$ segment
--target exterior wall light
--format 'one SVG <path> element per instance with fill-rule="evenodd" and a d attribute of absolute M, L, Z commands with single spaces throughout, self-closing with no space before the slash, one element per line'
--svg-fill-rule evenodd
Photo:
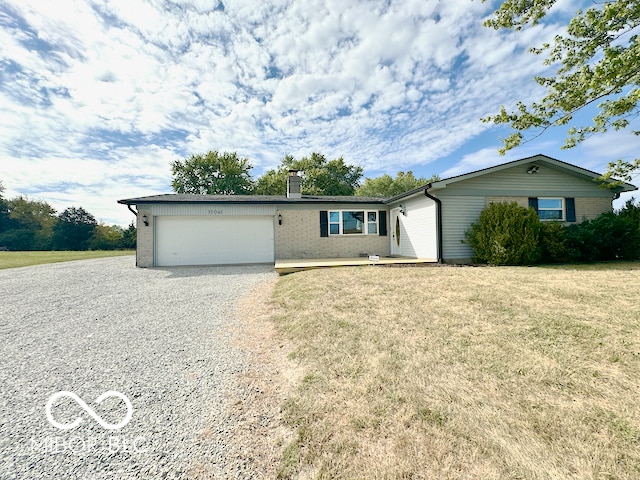
<path fill-rule="evenodd" d="M 280 213 L 278 216 L 278 224 L 281 225 L 282 225 L 282 216 Z"/>
<path fill-rule="evenodd" d="M 149 223 L 147 215 L 146 214 L 142 216 L 142 221 L 145 226 L 149 226 Z"/>

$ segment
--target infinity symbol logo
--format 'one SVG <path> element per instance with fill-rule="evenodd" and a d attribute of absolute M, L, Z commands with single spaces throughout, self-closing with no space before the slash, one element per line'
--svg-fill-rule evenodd
<path fill-rule="evenodd" d="M 76 418 L 73 422 L 66 424 L 57 422 L 53 417 L 51 411 L 52 406 L 59 398 L 68 397 L 72 399 L 77 403 L 103 428 L 112 430 L 122 428 L 129 422 L 132 417 L 133 411 L 132 405 L 129 399 L 122 393 L 115 391 L 108 391 L 99 396 L 94 402 L 99 405 L 104 399 L 111 397 L 116 397 L 124 401 L 127 408 L 127 413 L 123 420 L 116 424 L 111 424 L 105 421 L 99 416 L 79 397 L 75 393 L 68 391 L 61 391 L 52 395 L 49 399 L 45 407 L 46 415 L 50 423 L 55 427 L 64 430 L 68 430 L 77 427 L 82 421 L 81 417 Z"/>

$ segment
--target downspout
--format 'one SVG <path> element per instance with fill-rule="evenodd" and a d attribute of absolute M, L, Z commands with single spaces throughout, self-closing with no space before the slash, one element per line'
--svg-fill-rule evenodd
<path fill-rule="evenodd" d="M 432 185 L 430 182 L 426 187 L 424 191 L 426 197 L 433 200 L 436 204 L 437 240 L 437 259 L 438 263 L 443 263 L 443 258 L 442 247 L 443 243 L 442 224 L 442 207 L 441 200 L 436 197 L 431 195 L 428 191 Z"/>
<path fill-rule="evenodd" d="M 136 230 L 137 228 L 137 220 L 138 212 L 134 210 L 131 206 L 131 204 L 127 204 L 127 208 L 136 216 Z M 136 240 L 136 256 L 135 254 L 136 259 L 135 264 L 137 268 L 138 265 L 138 256 L 137 237 Z M 136 232 L 136 238 L 137 236 L 137 230 Z"/>

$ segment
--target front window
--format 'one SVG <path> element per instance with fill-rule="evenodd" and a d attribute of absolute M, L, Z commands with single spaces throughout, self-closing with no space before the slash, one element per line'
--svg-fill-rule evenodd
<path fill-rule="evenodd" d="M 370 234 L 377 234 L 378 232 L 377 217 L 377 212 L 367 212 L 367 233 Z"/>
<path fill-rule="evenodd" d="M 364 220 L 364 216 L 365 212 L 361 211 L 342 211 L 342 233 L 346 235 L 347 234 L 361 234 L 364 232 L 363 228 Z"/>
<path fill-rule="evenodd" d="M 541 220 L 558 220 L 562 221 L 564 218 L 564 200 L 561 198 L 542 198 L 538 197 L 538 215 Z"/>
<path fill-rule="evenodd" d="M 329 233 L 332 235 L 336 235 L 340 234 L 340 226 L 341 222 L 340 217 L 340 212 L 336 211 L 329 212 Z"/>
<path fill-rule="evenodd" d="M 329 211 L 329 235 L 357 235 L 378 234 L 378 213 L 375 211 Z"/>

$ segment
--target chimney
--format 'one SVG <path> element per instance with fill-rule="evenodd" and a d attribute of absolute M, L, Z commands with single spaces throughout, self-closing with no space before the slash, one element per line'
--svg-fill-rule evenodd
<path fill-rule="evenodd" d="M 289 174 L 287 178 L 287 198 L 301 198 L 301 177 L 298 175 L 299 171 L 297 170 L 289 170 Z"/>

